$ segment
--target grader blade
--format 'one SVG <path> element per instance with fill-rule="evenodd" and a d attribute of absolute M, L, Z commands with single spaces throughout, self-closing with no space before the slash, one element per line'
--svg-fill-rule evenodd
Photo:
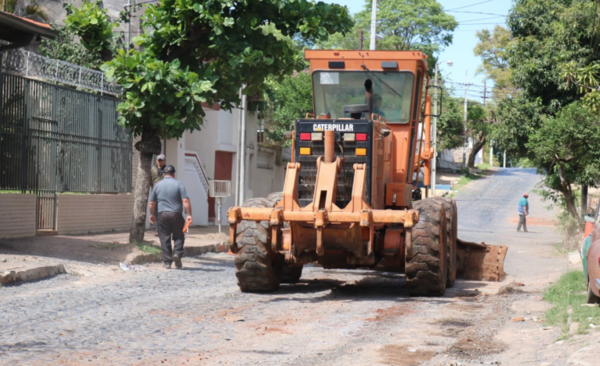
<path fill-rule="evenodd" d="M 472 280 L 502 281 L 505 275 L 504 268 L 504 263 L 508 247 L 503 245 L 488 245 L 484 243 L 479 243 L 469 242 L 457 239 L 457 273 L 460 278 Z"/>

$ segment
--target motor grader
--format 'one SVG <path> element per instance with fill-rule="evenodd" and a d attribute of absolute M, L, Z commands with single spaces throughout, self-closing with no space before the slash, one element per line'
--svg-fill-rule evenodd
<path fill-rule="evenodd" d="M 427 197 L 428 191 L 423 194 L 418 182 L 430 186 L 431 160 L 435 155 L 430 140 L 431 102 L 428 94 L 429 82 L 427 56 L 420 51 L 361 51 L 307 50 L 304 57 L 309 61 L 312 78 L 314 113 L 296 121 L 290 136 L 292 140 L 292 161 L 287 164 L 283 192 L 248 200 L 242 206 L 229 208 L 230 248 L 235 254 L 236 275 L 240 289 L 245 292 L 275 291 L 282 282 L 293 283 L 300 279 L 303 265 L 311 263 L 327 268 L 364 268 L 405 273 L 408 291 L 411 296 L 439 296 L 455 283 L 457 273 L 468 279 L 500 280 L 504 276 L 503 265 L 507 247 L 465 242 L 457 239 L 457 206 L 453 199 L 438 197 Z"/>

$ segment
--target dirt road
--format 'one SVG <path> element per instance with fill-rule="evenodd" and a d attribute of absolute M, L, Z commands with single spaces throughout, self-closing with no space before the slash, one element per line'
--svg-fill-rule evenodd
<path fill-rule="evenodd" d="M 232 256 L 216 254 L 184 259 L 185 270 L 161 270 L 157 264 L 142 272 L 116 273 L 111 276 L 89 276 L 63 275 L 44 281 L 0 288 L 0 364 L 5 365 L 154 365 L 421 365 L 563 365 L 569 352 L 577 348 L 565 344 L 557 345 L 558 329 L 545 330 L 539 320 L 547 306 L 541 299 L 539 291 L 566 269 L 566 259 L 555 256 L 553 247 L 558 237 L 549 221 L 554 217 L 532 193 L 530 234 L 515 233 L 516 204 L 523 191 L 532 189 L 538 178 L 533 171 L 509 169 L 473 183 L 457 196 L 459 211 L 459 234 L 463 239 L 510 245 L 506 266 L 509 277 L 504 283 L 460 282 L 442 298 L 410 298 L 406 294 L 404 275 L 363 271 L 326 270 L 307 266 L 298 285 L 283 285 L 277 293 L 262 295 L 240 293 L 236 285 Z M 503 290 L 504 296 L 496 293 L 513 279 L 525 285 Z M 523 316 L 524 322 L 511 322 L 512 318 Z"/>

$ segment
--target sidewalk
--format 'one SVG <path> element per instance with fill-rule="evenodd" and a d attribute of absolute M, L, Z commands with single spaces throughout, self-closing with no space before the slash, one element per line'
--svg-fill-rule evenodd
<path fill-rule="evenodd" d="M 150 230 L 145 233 L 144 245 L 139 247 L 134 244 L 128 244 L 129 232 L 66 236 L 48 236 L 6 240 L 0 240 L 0 285 L 23 280 L 34 280 L 66 272 L 84 276 L 108 276 L 120 271 L 119 263 L 134 264 L 157 263 L 162 261 L 159 238 L 154 236 L 154 231 Z M 218 234 L 218 229 L 215 225 L 209 227 L 192 227 L 186 235 L 185 248 L 185 256 L 192 256 L 200 255 L 209 252 L 228 252 L 228 236 L 224 233 Z M 149 267 L 158 266 L 150 264 Z"/>

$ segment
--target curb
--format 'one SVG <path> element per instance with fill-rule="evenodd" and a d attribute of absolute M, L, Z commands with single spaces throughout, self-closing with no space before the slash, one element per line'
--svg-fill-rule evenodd
<path fill-rule="evenodd" d="M 223 243 L 204 245 L 202 246 L 184 247 L 184 257 L 198 256 L 207 253 L 225 253 L 229 251 L 229 246 L 228 242 L 221 242 Z M 137 255 L 128 261 L 133 265 L 139 264 L 161 262 L 163 261 L 162 254 L 150 253 L 146 253 Z"/>
<path fill-rule="evenodd" d="M 39 267 L 18 271 L 7 271 L 1 274 L 0 275 L 0 285 L 4 285 L 24 281 L 31 281 L 43 279 L 54 275 L 67 273 L 66 272 L 64 265 L 60 264 L 59 265 Z"/>

